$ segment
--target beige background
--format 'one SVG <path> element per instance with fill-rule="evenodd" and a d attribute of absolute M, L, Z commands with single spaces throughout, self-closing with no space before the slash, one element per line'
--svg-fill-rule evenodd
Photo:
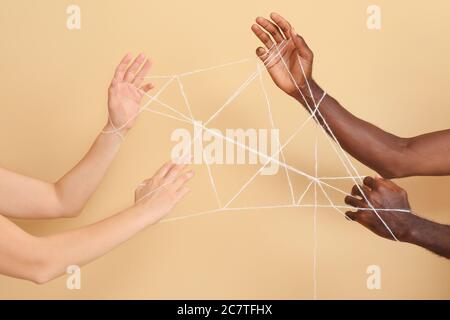
<path fill-rule="evenodd" d="M 106 90 L 115 66 L 124 53 L 145 51 L 155 59 L 153 74 L 173 74 L 253 56 L 258 42 L 249 29 L 255 16 L 277 11 L 286 16 L 305 37 L 316 55 L 315 78 L 352 112 L 396 134 L 407 136 L 448 127 L 450 114 L 449 69 L 450 46 L 448 40 L 450 25 L 448 2 L 375 1 L 383 9 L 382 31 L 369 31 L 366 27 L 366 7 L 374 1 L 88 1 L 76 0 L 82 11 L 82 30 L 70 31 L 65 28 L 67 1 L 33 1 L 3 0 L 0 11 L 1 67 L 0 166 L 47 180 L 56 180 L 81 157 L 106 121 Z M 252 298 L 309 299 L 313 297 L 313 242 L 312 209 L 272 209 L 222 213 L 153 226 L 102 258 L 82 268 L 82 289 L 76 292 L 66 289 L 64 277 L 42 286 L 0 276 L 0 298 L 75 298 Z M 333 209 L 320 209 L 318 213 L 318 298 L 450 298 L 450 263 L 417 247 L 380 239 L 356 224 L 348 222 Z M 170 133 L 181 124 L 154 114 L 144 113 L 127 139 L 103 183 L 79 218 L 69 220 L 16 222 L 32 234 L 45 235 L 89 224 L 131 205 L 134 185 L 153 173 L 170 155 Z M 255 68 L 255 61 L 185 79 L 185 84 L 196 117 L 205 120 Z M 414 211 L 430 219 L 450 224 L 449 177 L 403 179 L 398 183 L 408 190 Z M 217 128 L 267 128 L 269 124 L 261 92 L 256 82 L 210 126 Z M 235 206 L 284 204 L 289 202 L 286 179 L 281 169 L 277 176 L 258 178 L 236 202 Z M 295 102 L 284 96 L 264 77 L 283 141 L 307 115 Z M 205 167 L 197 165 L 197 178 L 191 184 L 193 191 L 169 216 L 180 216 L 216 207 Z M 224 203 L 257 170 L 258 166 L 213 166 L 213 172 Z M 314 130 L 310 126 L 287 149 L 288 163 L 312 174 Z M 319 176 L 338 176 L 347 174 L 322 135 L 319 144 Z M 382 290 L 369 291 L 366 287 L 366 267 L 372 264 L 380 265 L 382 272 Z M 171 87 L 161 98 L 185 111 L 176 87 Z M 305 180 L 297 176 L 293 180 L 296 196 L 306 185 Z M 336 204 L 343 204 L 341 194 L 329 191 Z M 348 181 L 336 185 L 349 191 L 352 184 Z M 358 165 L 362 174 L 374 173 Z M 312 193 L 304 202 L 312 203 Z"/>

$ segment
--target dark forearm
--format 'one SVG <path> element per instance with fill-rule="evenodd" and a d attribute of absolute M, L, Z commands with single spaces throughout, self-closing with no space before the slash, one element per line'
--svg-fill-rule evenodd
<path fill-rule="evenodd" d="M 441 224 L 427 220 L 412 214 L 408 234 L 404 240 L 406 242 L 414 244 L 429 250 L 450 260 L 450 226 Z"/>
<path fill-rule="evenodd" d="M 405 148 L 407 145 L 407 140 L 388 133 L 373 125 L 354 116 L 344 108 L 332 97 L 327 95 L 323 100 L 317 113 L 317 119 L 329 135 L 337 139 L 342 147 L 350 154 L 364 164 L 376 171 L 384 177 L 389 178 L 405 175 L 402 170 L 408 165 L 405 162 Z M 320 87 L 315 81 L 311 81 L 311 91 L 307 87 L 302 90 L 303 97 L 299 94 L 295 98 L 303 105 L 308 108 L 303 98 L 304 96 L 310 108 L 308 111 L 314 110 L 314 103 L 311 97 L 311 92 L 316 102 L 322 97 L 324 91 Z"/>

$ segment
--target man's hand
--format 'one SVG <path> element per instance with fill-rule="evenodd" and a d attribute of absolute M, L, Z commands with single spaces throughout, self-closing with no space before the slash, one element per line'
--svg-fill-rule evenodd
<path fill-rule="evenodd" d="M 307 85 L 303 72 L 306 76 L 308 82 L 312 77 L 313 53 L 309 48 L 302 37 L 297 34 L 291 26 L 288 21 L 276 13 L 272 13 L 270 16 L 273 22 L 259 16 L 256 20 L 256 24 L 252 24 L 252 30 L 255 34 L 262 42 L 268 50 L 261 47 L 256 48 L 256 54 L 260 57 L 262 61 L 267 61 L 266 67 L 270 75 L 277 86 L 285 92 L 293 97 L 298 98 L 299 94 L 298 89 L 305 90 Z M 289 71 L 295 79 L 294 84 Z"/>
<path fill-rule="evenodd" d="M 407 241 L 411 232 L 414 216 L 409 212 L 405 212 L 395 211 L 395 209 L 410 210 L 410 207 L 406 191 L 401 188 L 390 180 L 379 178 L 366 177 L 360 187 L 354 186 L 351 193 L 354 197 L 346 196 L 345 203 L 354 207 L 358 208 L 358 212 L 346 212 L 347 217 L 361 224 L 376 234 L 385 238 L 393 240 L 392 236 L 380 219 L 370 207 L 363 195 L 368 199 L 374 209 L 382 209 L 377 211 L 378 214 L 388 226 L 399 240 L 403 241 Z M 364 192 L 361 194 L 360 188 Z"/>
<path fill-rule="evenodd" d="M 129 67 L 128 66 L 132 58 L 131 54 L 127 54 L 122 60 L 116 69 L 115 74 L 108 91 L 108 103 L 109 119 L 111 128 L 106 131 L 117 130 L 125 134 L 133 125 L 139 112 L 140 106 L 144 93 L 153 88 L 151 82 L 141 86 L 144 78 L 150 70 L 152 63 L 143 53 L 136 57 Z"/>

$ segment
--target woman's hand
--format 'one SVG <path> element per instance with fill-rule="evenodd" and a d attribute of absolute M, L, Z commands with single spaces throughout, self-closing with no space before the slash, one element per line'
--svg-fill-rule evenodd
<path fill-rule="evenodd" d="M 267 50 L 261 47 L 256 48 L 256 53 L 265 63 L 270 76 L 278 87 L 288 94 L 296 98 L 301 94 L 297 91 L 307 89 L 307 81 L 310 81 L 312 77 L 313 53 L 309 48 L 302 37 L 297 34 L 286 19 L 273 12 L 270 16 L 274 22 L 259 16 L 256 20 L 256 24 L 252 24 L 252 30 L 265 46 Z M 306 76 L 304 78 L 303 71 Z M 295 82 L 291 79 L 294 78 Z"/>
<path fill-rule="evenodd" d="M 129 53 L 122 60 L 116 69 L 115 74 L 108 91 L 108 102 L 109 120 L 108 129 L 104 132 L 113 132 L 117 131 L 121 133 L 126 133 L 134 124 L 140 109 L 140 104 L 145 92 L 153 88 L 153 84 L 149 83 L 142 85 L 144 78 L 148 73 L 153 63 L 143 54 L 138 55 L 129 67 L 132 57 Z"/>
<path fill-rule="evenodd" d="M 150 218 L 154 224 L 155 223 L 172 210 L 175 205 L 190 191 L 185 185 L 194 175 L 194 171 L 190 170 L 186 172 L 182 172 L 186 165 L 187 164 L 176 164 L 172 162 L 168 162 L 157 171 L 153 177 L 142 182 L 135 192 L 135 206 L 142 208 L 145 214 L 150 214 Z"/>
<path fill-rule="evenodd" d="M 132 207 L 91 225 L 44 237 L 35 237 L 25 232 L 13 223 L 0 215 L 0 274 L 31 280 L 37 283 L 45 283 L 65 273 L 68 265 L 76 265 L 80 266 L 95 260 L 157 221 L 171 210 L 186 194 L 188 190 L 185 184 L 193 175 L 192 171 L 181 173 L 185 165 L 167 163 L 150 179 L 144 182 L 136 191 L 136 204 Z M 54 254 L 63 251 L 65 254 Z"/>

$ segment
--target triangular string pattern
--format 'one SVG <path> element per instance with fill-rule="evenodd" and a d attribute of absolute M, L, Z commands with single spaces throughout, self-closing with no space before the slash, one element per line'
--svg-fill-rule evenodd
<path fill-rule="evenodd" d="M 288 64 L 283 55 L 283 51 L 291 40 L 289 39 L 272 46 L 268 52 L 268 56 L 263 62 L 257 61 L 255 70 L 203 124 L 194 118 L 193 110 L 183 83 L 183 79 L 192 75 L 251 62 L 254 63 L 255 59 L 249 58 L 219 65 L 173 75 L 156 75 L 145 77 L 149 79 L 162 79 L 166 81 L 157 93 L 153 95 L 144 93 L 149 99 L 134 117 L 144 111 L 149 112 L 178 121 L 200 127 L 211 134 L 259 156 L 266 162 L 242 186 L 234 195 L 223 204 L 210 165 L 206 162 L 209 180 L 217 202 L 217 208 L 162 220 L 161 223 L 173 222 L 212 214 L 223 213 L 244 212 L 254 210 L 261 210 L 285 208 L 313 208 L 313 278 L 314 298 L 317 298 L 317 210 L 321 208 L 331 208 L 345 216 L 343 210 L 366 210 L 374 212 L 395 240 L 398 239 L 386 223 L 380 216 L 379 212 L 386 211 L 411 212 L 406 209 L 395 209 L 375 208 L 360 189 L 361 193 L 368 204 L 370 208 L 355 208 L 350 206 L 334 204 L 327 192 L 326 188 L 332 189 L 344 195 L 349 195 L 347 192 L 330 184 L 334 180 L 352 180 L 359 188 L 363 178 L 358 172 L 347 154 L 339 143 L 319 109 L 321 102 L 327 97 L 326 93 L 316 102 L 313 96 L 311 88 L 305 74 L 301 60 L 297 57 L 314 105 L 310 106 L 289 69 Z M 270 124 L 273 129 L 277 128 L 272 112 L 268 93 L 264 85 L 262 74 L 277 58 L 281 61 L 305 103 L 310 114 L 285 141 L 273 154 L 269 155 L 261 152 L 208 128 L 208 124 L 217 117 L 257 78 L 266 104 Z M 284 169 L 289 187 L 289 196 L 291 203 L 284 205 L 235 207 L 230 206 L 270 162 L 275 162 Z M 287 163 L 284 149 L 313 118 L 317 126 L 314 149 L 314 156 L 315 166 L 313 176 Z M 347 172 L 348 176 L 332 177 L 319 177 L 318 172 L 318 137 L 319 131 L 323 132 Z M 175 80 L 185 103 L 186 114 L 161 100 L 159 96 Z M 294 173 L 302 176 L 310 181 L 304 190 L 296 198 L 293 190 L 291 177 Z M 303 204 L 303 198 L 312 189 L 314 193 L 314 204 Z M 154 102 L 177 115 L 175 115 L 155 110 L 150 107 Z M 329 204 L 319 204 L 317 198 L 319 189 Z M 119 127 L 104 133 L 117 133 L 133 119 L 129 119 L 126 123 Z M 188 149 L 200 138 L 200 134 L 194 136 Z M 319 129 L 318 117 L 321 117 L 323 130 Z M 279 154 L 281 157 L 281 161 L 276 158 Z"/>

